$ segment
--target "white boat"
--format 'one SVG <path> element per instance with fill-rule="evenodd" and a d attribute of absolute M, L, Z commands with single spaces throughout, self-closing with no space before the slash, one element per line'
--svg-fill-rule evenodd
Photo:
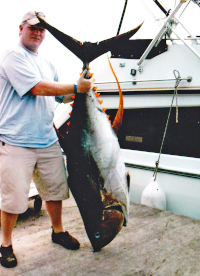
<path fill-rule="evenodd" d="M 182 15 L 190 5 L 196 5 L 200 15 L 199 1 L 189 1 L 181 0 L 172 11 L 166 12 L 166 17 L 160 25 L 160 29 L 154 39 L 136 39 L 132 37 L 129 43 L 119 48 L 116 44 L 116 49 L 111 52 L 111 63 L 120 83 L 124 98 L 124 113 L 123 122 L 118 134 L 119 141 L 124 161 L 129 172 L 131 181 L 131 201 L 141 203 L 142 193 L 149 183 L 151 178 L 156 175 L 156 179 L 166 196 L 166 209 L 172 212 L 198 219 L 200 219 L 200 151 L 199 141 L 200 131 L 200 37 L 192 35 L 185 25 L 180 22 Z M 107 114 L 113 120 L 119 104 L 118 88 L 108 63 L 103 63 L 95 73 L 96 85 Z M 55 125 L 61 129 L 64 122 L 69 119 L 70 105 L 60 105 L 55 112 Z M 160 2 L 153 0 L 164 13 L 165 10 Z M 158 160 L 157 173 L 153 174 Z M 178 32 L 182 27 L 184 36 Z M 168 116 L 169 120 L 167 125 Z"/>

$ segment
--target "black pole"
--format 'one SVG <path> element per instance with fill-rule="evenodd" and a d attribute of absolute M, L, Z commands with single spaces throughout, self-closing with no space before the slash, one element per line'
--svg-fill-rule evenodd
<path fill-rule="evenodd" d="M 200 1 L 198 0 L 191 0 L 198 5 L 200 8 Z"/>
<path fill-rule="evenodd" d="M 154 0 L 153 0 L 155 3 L 161 10 L 166 16 L 168 16 L 170 12 L 170 10 L 168 11 L 166 11 L 164 7 L 158 2 L 160 1 Z"/>
<path fill-rule="evenodd" d="M 120 22 L 117 33 L 118 36 L 121 28 L 121 27 L 123 19 L 125 12 L 128 0 L 126 0 L 125 3 L 123 11 Z"/>

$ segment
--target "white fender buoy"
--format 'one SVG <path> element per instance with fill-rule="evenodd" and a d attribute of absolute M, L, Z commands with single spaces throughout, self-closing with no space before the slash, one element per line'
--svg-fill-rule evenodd
<path fill-rule="evenodd" d="M 157 181 L 154 181 L 154 177 L 152 178 L 151 178 L 150 182 L 146 188 L 144 190 L 142 194 L 141 200 L 141 204 L 142 204 L 155 208 L 163 210 L 166 210 L 166 196 L 164 192 L 158 184 Z"/>

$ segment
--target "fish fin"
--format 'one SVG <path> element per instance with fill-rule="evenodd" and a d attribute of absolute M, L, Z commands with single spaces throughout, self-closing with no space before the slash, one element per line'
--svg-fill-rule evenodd
<path fill-rule="evenodd" d="M 127 171 L 126 177 L 127 179 L 127 183 L 128 191 L 130 191 L 130 175 Z"/>
<path fill-rule="evenodd" d="M 115 73 L 112 66 L 108 55 L 107 54 L 108 58 L 109 65 L 114 76 L 116 80 L 118 86 L 119 94 L 119 107 L 114 120 L 112 126 L 113 129 L 116 134 L 117 134 L 120 127 L 122 123 L 124 109 L 123 106 L 123 96 L 121 88 L 119 82 Z"/>
<path fill-rule="evenodd" d="M 97 99 L 100 95 L 101 94 L 96 92 L 95 95 Z"/>

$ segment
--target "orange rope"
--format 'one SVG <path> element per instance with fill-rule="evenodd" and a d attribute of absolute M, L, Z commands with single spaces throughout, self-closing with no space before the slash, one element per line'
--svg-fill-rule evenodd
<path fill-rule="evenodd" d="M 124 109 L 123 106 L 123 96 L 121 88 L 119 82 L 115 73 L 112 66 L 108 55 L 107 54 L 108 58 L 108 61 L 112 72 L 116 80 L 118 86 L 119 94 L 119 107 L 114 120 L 112 126 L 112 127 L 116 134 L 117 134 L 120 127 L 122 123 Z"/>

